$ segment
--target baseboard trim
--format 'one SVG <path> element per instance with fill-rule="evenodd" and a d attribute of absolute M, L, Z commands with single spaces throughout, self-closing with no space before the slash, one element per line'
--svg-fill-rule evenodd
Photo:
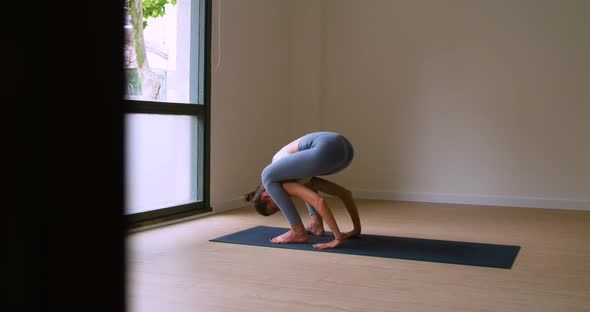
<path fill-rule="evenodd" d="M 353 197 L 360 199 L 389 200 L 417 202 L 431 202 L 436 203 L 459 204 L 481 205 L 490 206 L 502 206 L 528 208 L 537 208 L 590 211 L 590 200 L 576 200 L 552 199 L 529 197 L 496 196 L 490 195 L 473 195 L 453 194 L 431 193 L 409 192 L 385 192 L 363 191 L 353 191 Z M 244 207 L 246 203 L 241 199 L 235 199 L 233 200 L 212 204 L 212 211 L 184 218 L 161 223 L 136 229 L 129 230 L 129 233 L 137 232 L 182 222 L 209 216 L 224 211 L 236 209 Z M 330 195 L 322 194 L 328 197 Z"/>
<path fill-rule="evenodd" d="M 247 204 L 244 200 L 240 199 L 235 199 L 233 200 L 217 203 L 212 204 L 213 213 L 219 213 L 219 212 L 241 208 L 247 205 Z"/>
<path fill-rule="evenodd" d="M 212 215 L 215 212 L 212 211 L 193 215 L 185 217 L 157 223 L 150 225 L 133 228 L 127 230 L 127 233 L 135 233 L 158 228 L 178 223 L 180 223 L 196 219 L 201 218 Z"/>
<path fill-rule="evenodd" d="M 393 200 L 419 202 L 430 202 L 439 203 L 502 206 L 532 208 L 562 209 L 569 210 L 581 210 L 590 211 L 590 200 L 577 200 L 553 199 L 530 197 L 497 196 L 489 195 L 475 195 L 453 194 L 430 193 L 410 192 L 384 192 L 362 191 L 353 191 L 353 196 L 356 198 L 382 200 Z"/>
<path fill-rule="evenodd" d="M 144 231 L 174 224 L 188 221 L 209 216 L 213 215 L 220 212 L 240 208 L 245 206 L 244 200 L 237 199 L 220 203 L 216 203 L 212 204 L 212 211 L 200 214 L 190 216 L 173 220 L 162 222 L 152 225 L 147 226 L 143 226 L 139 228 L 129 229 L 127 233 L 132 233 Z"/>

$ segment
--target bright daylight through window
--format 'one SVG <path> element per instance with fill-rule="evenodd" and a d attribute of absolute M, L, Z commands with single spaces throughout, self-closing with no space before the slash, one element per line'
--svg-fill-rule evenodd
<path fill-rule="evenodd" d="M 125 94 L 127 105 L 125 122 L 126 130 L 125 140 L 126 214 L 134 217 L 137 222 L 208 209 L 207 196 L 204 192 L 207 181 L 205 166 L 207 130 L 207 106 L 205 102 L 205 76 L 206 22 L 207 6 L 210 1 L 200 0 L 125 0 L 125 24 L 124 69 L 126 77 Z"/>
<path fill-rule="evenodd" d="M 126 94 L 127 99 L 184 103 L 191 102 L 189 95 L 190 72 L 191 52 L 191 0 L 142 0 L 127 0 L 127 11 L 125 27 L 125 70 L 127 79 Z"/>

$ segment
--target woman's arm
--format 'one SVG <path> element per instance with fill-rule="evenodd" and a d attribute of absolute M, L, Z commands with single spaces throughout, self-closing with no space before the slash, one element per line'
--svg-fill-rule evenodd
<path fill-rule="evenodd" d="M 288 181 L 290 182 L 283 182 L 282 185 L 285 190 L 289 195 L 297 197 L 310 204 L 314 207 L 331 230 L 335 238 L 332 242 L 317 244 L 312 246 L 321 249 L 337 247 L 341 242 L 343 238 L 335 219 L 324 198 L 308 188 L 298 183 Z"/>
<path fill-rule="evenodd" d="M 361 224 L 359 214 L 351 192 L 347 189 L 335 183 L 318 177 L 314 177 L 310 182 L 312 189 L 320 191 L 324 193 L 332 195 L 337 197 L 341 199 L 344 203 L 351 217 L 354 228 L 353 230 L 349 232 L 343 233 L 343 238 L 355 236 L 361 233 Z"/>

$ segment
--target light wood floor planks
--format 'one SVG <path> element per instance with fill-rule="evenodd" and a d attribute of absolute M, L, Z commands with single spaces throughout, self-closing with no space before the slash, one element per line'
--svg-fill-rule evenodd
<path fill-rule="evenodd" d="M 208 242 L 213 238 L 258 225 L 288 227 L 280 213 L 270 217 L 259 216 L 252 208 L 244 208 L 169 226 L 130 234 L 127 240 L 128 311 L 138 312 L 215 311 L 355 311 L 528 311 L 590 311 L 590 212 L 561 210 L 365 200 L 357 200 L 365 234 L 373 234 L 518 245 L 522 248 L 511 270 L 382 258 L 269 248 Z M 328 201 L 343 231 L 349 229 L 352 223 L 338 200 L 331 197 Z M 301 202 L 296 202 L 303 219 L 307 223 L 306 209 Z"/>

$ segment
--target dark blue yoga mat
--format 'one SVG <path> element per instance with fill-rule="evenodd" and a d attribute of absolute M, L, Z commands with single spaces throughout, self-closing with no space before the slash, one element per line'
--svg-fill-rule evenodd
<path fill-rule="evenodd" d="M 334 239 L 330 231 L 323 236 L 309 235 L 309 242 L 304 244 L 274 244 L 269 240 L 289 230 L 285 228 L 261 226 L 257 226 L 252 228 L 216 238 L 209 241 L 278 248 L 295 249 L 313 251 L 381 257 L 455 264 L 510 269 L 519 251 L 519 246 L 476 243 L 401 237 L 362 234 L 357 237 L 343 240 L 342 244 L 336 248 L 320 250 L 311 247 L 316 243 L 328 242 Z"/>

